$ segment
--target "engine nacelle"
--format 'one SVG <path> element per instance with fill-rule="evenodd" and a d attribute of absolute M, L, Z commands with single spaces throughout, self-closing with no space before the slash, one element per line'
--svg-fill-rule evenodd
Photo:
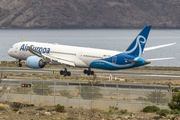
<path fill-rule="evenodd" d="M 36 69 L 42 68 L 47 64 L 44 62 L 43 61 L 40 57 L 35 56 L 31 56 L 27 58 L 26 62 L 28 66 L 28 67 Z"/>

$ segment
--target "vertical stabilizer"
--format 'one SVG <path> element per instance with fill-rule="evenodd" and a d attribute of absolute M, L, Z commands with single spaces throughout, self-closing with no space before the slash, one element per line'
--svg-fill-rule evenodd
<path fill-rule="evenodd" d="M 147 41 L 148 36 L 151 28 L 151 26 L 145 26 L 144 28 L 139 34 L 129 47 L 127 49 L 125 52 L 125 53 L 130 54 L 134 56 L 141 57 L 146 43 Z"/>

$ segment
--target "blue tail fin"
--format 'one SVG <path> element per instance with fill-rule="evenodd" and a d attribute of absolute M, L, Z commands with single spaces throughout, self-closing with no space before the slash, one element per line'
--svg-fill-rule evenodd
<path fill-rule="evenodd" d="M 132 43 L 125 52 L 125 53 L 130 54 L 134 56 L 141 57 L 142 54 L 147 40 L 149 33 L 149 32 L 151 28 L 151 26 L 145 26 L 144 28 Z"/>

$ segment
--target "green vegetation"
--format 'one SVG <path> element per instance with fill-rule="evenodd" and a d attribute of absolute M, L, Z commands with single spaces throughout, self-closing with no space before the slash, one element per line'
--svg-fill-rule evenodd
<path fill-rule="evenodd" d="M 65 112 L 65 110 L 64 106 L 62 106 L 59 104 L 55 106 L 55 111 L 58 112 L 62 112 L 60 113 Z"/>
<path fill-rule="evenodd" d="M 114 112 L 118 111 L 118 108 L 113 106 L 110 106 L 109 108 L 109 112 Z"/>
<path fill-rule="evenodd" d="M 53 93 L 53 91 L 51 87 L 49 87 L 49 84 L 43 83 L 45 84 L 41 83 L 37 84 L 33 83 L 32 89 L 33 87 L 33 92 L 37 94 L 38 95 L 44 95 L 42 94 L 47 95 L 48 95 L 52 93 Z"/>
<path fill-rule="evenodd" d="M 160 117 L 164 116 L 165 118 L 169 113 L 170 115 L 170 111 L 166 109 L 161 109 L 158 113 L 158 115 L 162 116 Z"/>
<path fill-rule="evenodd" d="M 72 96 L 70 94 L 71 90 L 67 91 L 69 90 L 62 90 L 58 92 L 64 97 L 72 98 Z"/>
<path fill-rule="evenodd" d="M 38 95 L 44 95 L 42 94 L 47 95 L 48 95 L 52 93 L 53 93 L 53 91 L 51 87 L 49 87 L 49 84 L 44 83 L 44 86 L 43 83 L 35 84 L 34 82 L 32 88 L 33 93 L 36 93 Z M 31 93 L 31 88 L 29 87 L 30 88 L 25 87 L 21 87 L 21 83 L 20 86 L 15 86 L 11 87 L 10 92 L 13 93 L 17 93 L 26 94 Z M 22 83 L 25 84 L 27 83 Z"/>
<path fill-rule="evenodd" d="M 148 106 L 146 107 L 141 111 L 145 112 L 152 113 L 156 112 L 159 116 L 160 114 L 160 117 L 164 116 L 164 117 L 168 115 L 169 114 L 180 114 L 180 93 L 178 88 L 173 88 L 172 90 L 171 85 L 170 83 L 169 85 L 168 92 L 170 93 L 172 98 L 171 100 L 172 101 L 168 103 L 168 105 L 172 110 L 170 111 L 166 109 L 161 109 L 156 106 Z M 165 95 L 160 91 L 153 91 L 155 92 L 150 92 L 152 93 L 148 94 L 147 98 L 152 102 L 156 103 L 155 101 L 153 98 L 157 96 L 158 98 L 157 100 L 156 98 L 157 103 L 161 103 L 166 101 L 167 97 L 166 99 L 166 95 Z M 172 94 L 173 92 L 178 93 L 172 96 Z"/>
<path fill-rule="evenodd" d="M 95 110 L 95 112 L 98 112 L 102 114 L 106 114 L 111 115 L 111 114 L 122 115 L 127 114 L 125 115 L 129 114 L 126 109 L 122 110 L 118 110 L 118 108 L 113 106 L 111 106 L 110 105 L 109 110 L 108 112 L 99 110 Z"/>
<path fill-rule="evenodd" d="M 160 115 L 160 117 L 164 116 L 165 117 L 169 114 L 180 114 L 180 111 L 178 109 L 170 110 L 172 111 L 165 109 L 160 109 L 159 107 L 155 106 L 149 106 L 145 107 L 142 111 L 148 113 L 155 113 L 159 115 Z"/>
<path fill-rule="evenodd" d="M 148 113 L 154 113 L 161 110 L 160 109 L 160 108 L 156 106 L 149 106 L 145 107 L 142 111 Z"/>
<path fill-rule="evenodd" d="M 127 114 L 127 109 L 123 110 L 120 110 L 120 113 L 123 114 Z"/>
<path fill-rule="evenodd" d="M 95 86 L 100 83 L 98 82 L 94 82 L 96 83 L 90 82 L 88 84 L 80 87 L 77 87 L 77 88 L 79 92 L 78 92 L 83 99 L 91 99 L 102 98 L 102 94 L 100 93 L 101 89 L 98 87 Z"/>
<path fill-rule="evenodd" d="M 153 103 L 160 104 L 167 103 L 169 99 L 168 98 L 166 94 L 162 92 L 160 91 L 162 90 L 157 91 L 159 90 L 156 90 L 152 92 L 147 95 L 147 100 Z"/>
<path fill-rule="evenodd" d="M 177 109 L 173 109 L 173 110 L 169 112 L 172 114 L 180 114 L 180 111 Z"/>
<path fill-rule="evenodd" d="M 19 108 L 15 108 L 17 107 L 13 108 L 13 111 L 17 112 L 18 110 L 19 112 Z"/>
<path fill-rule="evenodd" d="M 12 93 L 16 93 L 27 94 L 31 92 L 31 88 L 21 87 L 21 83 L 20 86 L 15 86 L 11 87 L 10 92 Z M 25 84 L 27 83 L 22 83 Z"/>
<path fill-rule="evenodd" d="M 168 103 L 168 105 L 171 109 L 175 110 L 174 109 L 180 110 L 180 91 L 177 95 L 173 95 L 171 100 L 172 101 Z"/>

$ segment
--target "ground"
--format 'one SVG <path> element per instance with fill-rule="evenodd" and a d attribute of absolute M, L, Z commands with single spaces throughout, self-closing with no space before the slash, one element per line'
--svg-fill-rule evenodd
<path fill-rule="evenodd" d="M 64 113 L 60 113 L 53 110 L 55 106 L 42 106 L 26 107 L 20 108 L 18 112 L 13 111 L 13 107 L 8 107 L 6 106 L 4 111 L 4 105 L 0 106 L 0 120 L 5 120 L 3 119 L 10 120 L 62 120 L 66 119 L 73 120 L 87 120 L 85 119 L 92 120 L 123 120 L 130 119 L 137 120 L 144 119 L 148 120 L 157 119 L 170 119 L 174 118 L 176 119 L 180 118 L 180 116 L 178 115 L 169 115 L 165 117 L 161 117 L 155 113 L 145 113 L 141 112 L 131 113 L 127 111 L 127 113 L 123 113 L 119 111 L 104 111 L 92 109 L 78 108 L 68 107 L 70 108 L 65 108 L 65 112 Z M 174 77 L 146 76 L 140 76 L 121 74 L 116 74 L 112 75 L 118 77 L 117 81 L 109 81 L 108 74 L 106 75 L 101 75 L 97 74 L 96 76 L 91 76 L 91 77 L 83 74 L 77 75 L 73 75 L 70 77 L 65 77 L 61 76 L 58 74 L 54 75 L 51 73 L 28 73 L 24 72 L 20 73 L 15 71 L 13 72 L 9 72 L 1 71 L 1 78 L 10 79 L 25 79 L 29 80 L 30 79 L 43 80 L 43 79 L 47 80 L 68 81 L 82 81 L 97 80 L 101 82 L 102 83 L 109 83 L 107 82 L 113 83 L 111 82 L 122 84 L 147 84 L 145 85 L 152 84 L 158 84 L 162 85 L 169 84 L 169 82 L 174 85 L 180 85 L 179 79 L 180 79 L 179 77 Z M 145 67 L 123 70 L 123 72 L 132 73 L 142 73 L 163 74 L 169 74 L 176 75 L 180 74 L 180 68 L 176 67 L 155 67 L 145 66 Z M 10 67 L 14 67 L 16 66 L 8 63 L 5 64 L 1 62 L 1 67 L 7 66 Z M 56 66 L 54 67 L 46 66 L 45 70 L 46 69 L 50 68 L 51 69 L 62 69 L 62 67 Z M 83 69 L 75 68 L 69 68 L 69 70 L 77 69 L 78 70 L 82 70 L 83 72 Z M 36 110 L 42 107 L 45 109 L 40 110 Z"/>
<path fill-rule="evenodd" d="M 147 113 L 139 112 L 133 113 L 118 111 L 119 110 L 113 111 L 103 111 L 95 109 L 74 108 L 73 107 L 65 108 L 65 112 L 63 113 L 57 112 L 55 111 L 53 106 L 49 107 L 36 107 L 38 106 L 30 107 L 24 107 L 19 109 L 19 111 L 14 111 L 13 108 L 5 106 L 5 110 L 2 110 L 2 105 L 0 105 L 1 106 L 0 115 L 0 120 L 125 120 L 127 119 L 140 120 L 146 119 L 144 120 L 161 119 L 168 119 L 174 117 L 179 118 L 180 116 L 176 115 L 169 115 L 165 117 L 161 117 L 158 115 L 154 113 Z"/>

